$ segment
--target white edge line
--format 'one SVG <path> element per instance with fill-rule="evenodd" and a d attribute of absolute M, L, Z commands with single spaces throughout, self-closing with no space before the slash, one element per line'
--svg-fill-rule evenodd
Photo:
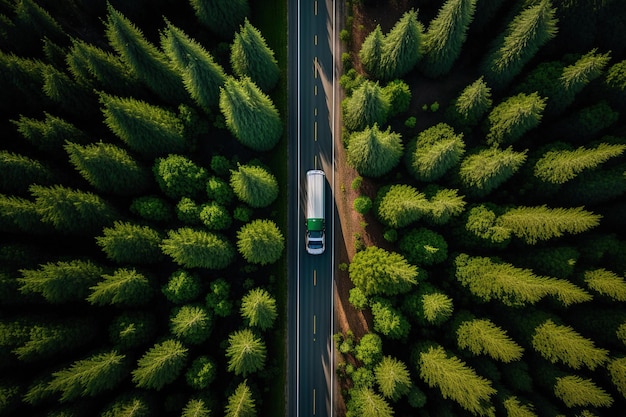
<path fill-rule="evenodd" d="M 300 281 L 299 277 L 300 265 L 300 194 L 300 172 L 301 168 L 300 163 L 300 145 L 301 137 L 300 133 L 301 129 L 300 119 L 301 109 L 300 103 L 301 67 L 300 40 L 301 42 L 300 0 L 297 1 L 297 42 L 296 46 L 297 58 L 297 89 L 296 93 L 297 109 L 297 174 L 297 189 L 298 191 L 296 200 L 297 202 L 297 224 L 296 231 L 297 237 L 296 268 L 296 276 L 295 274 L 297 288 L 296 311 L 296 404 L 296 416 L 299 416 L 300 408 L 300 315 Z"/>
<path fill-rule="evenodd" d="M 333 239 L 333 251 L 331 255 L 331 307 L 330 316 L 331 320 L 330 327 L 331 330 L 330 335 L 331 349 L 330 353 L 331 375 L 330 398 L 330 416 L 334 416 L 334 376 L 335 372 L 333 335 L 334 331 L 334 286 L 335 278 L 334 274 L 335 256 L 335 233 L 334 231 L 335 225 L 334 209 L 331 224 L 331 228 Z M 335 95 L 336 63 L 335 49 L 336 41 L 335 37 L 336 27 L 336 0 L 333 0 L 332 51 L 332 55 L 333 61 L 332 66 L 333 70 L 332 77 L 332 123 L 331 130 L 332 150 L 333 170 L 332 174 L 333 180 L 333 200 L 334 202 L 335 176 L 335 140 L 334 136 L 335 132 Z"/>

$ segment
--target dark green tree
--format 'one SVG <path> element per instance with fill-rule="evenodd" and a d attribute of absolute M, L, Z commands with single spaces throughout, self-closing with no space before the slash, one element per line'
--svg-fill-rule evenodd
<path fill-rule="evenodd" d="M 21 36 L 27 38 L 19 41 L 20 45 L 32 39 L 32 42 L 37 44 L 40 48 L 39 42 L 44 38 L 62 42 L 66 40 L 67 36 L 58 21 L 45 9 L 32 0 L 22 0 L 14 4 L 15 20 L 20 31 Z"/>
<path fill-rule="evenodd" d="M 458 97 L 453 102 L 451 109 L 451 113 L 452 117 L 463 125 L 472 126 L 477 125 L 492 105 L 491 92 L 491 88 L 487 86 L 483 76 L 477 79 L 477 80 L 465 87 Z"/>
<path fill-rule="evenodd" d="M 354 210 L 358 213 L 364 215 L 368 213 L 371 209 L 373 205 L 373 203 L 370 197 L 368 196 L 362 195 L 354 199 L 353 206 Z"/>
<path fill-rule="evenodd" d="M 394 295 L 406 292 L 417 283 L 418 277 L 418 268 L 408 263 L 406 259 L 400 254 L 393 252 L 388 252 L 381 248 L 370 246 L 364 250 L 356 253 L 349 267 L 349 272 L 350 278 L 354 285 L 360 288 L 366 296 L 377 294 L 388 295 Z"/>
<path fill-rule="evenodd" d="M 351 133 L 346 151 L 347 161 L 360 175 L 372 177 L 379 177 L 386 174 L 396 166 L 399 162 L 403 152 L 403 146 L 401 135 L 391 131 L 390 126 L 384 131 L 380 130 L 377 123 L 374 123 L 372 127 L 367 127 L 362 131 Z"/>
<path fill-rule="evenodd" d="M 40 109 L 42 104 L 51 104 L 49 98 L 43 93 L 44 75 L 46 71 L 53 71 L 53 67 L 39 60 L 20 57 L 12 53 L 6 53 L 0 50 L 0 86 L 3 92 L 3 101 L 2 108 L 6 111 L 31 111 L 33 108 Z"/>
<path fill-rule="evenodd" d="M 246 18 L 238 33 L 236 32 L 231 48 L 230 60 L 234 73 L 239 77 L 248 77 L 262 90 L 266 92 L 271 90 L 275 86 L 278 81 L 280 73 L 277 61 L 274 56 L 274 52 L 269 48 L 261 32 L 249 22 L 250 21 Z"/>
<path fill-rule="evenodd" d="M 225 207 L 215 202 L 210 202 L 212 203 L 205 204 L 200 211 L 199 216 L 202 223 L 210 230 L 224 230 L 229 228 L 232 223 L 232 217 Z"/>
<path fill-rule="evenodd" d="M 201 223 L 200 216 L 200 211 L 202 210 L 202 206 L 199 206 L 195 201 L 188 197 L 182 197 L 178 202 L 175 209 L 178 220 L 186 224 L 193 225 L 197 225 Z"/>
<path fill-rule="evenodd" d="M 358 87 L 353 91 L 351 96 L 345 99 L 342 104 L 343 114 L 343 119 L 346 129 L 353 131 L 359 131 L 377 124 L 383 126 L 387 120 L 390 107 L 390 103 L 388 97 L 384 94 L 383 90 L 377 82 L 366 80 Z"/>
<path fill-rule="evenodd" d="M 226 125 L 233 135 L 244 145 L 256 151 L 268 151 L 275 147 L 282 135 L 283 126 L 278 111 L 269 97 L 265 94 L 248 78 L 237 80 L 229 77 L 220 91 L 219 107 L 225 118 Z"/>
<path fill-rule="evenodd" d="M 163 198 L 155 196 L 142 196 L 132 200 L 130 207 L 130 211 L 140 217 L 150 221 L 159 222 L 166 222 L 171 220 L 174 216 L 173 209 L 170 203 Z"/>
<path fill-rule="evenodd" d="M 266 207 L 276 200 L 279 192 L 278 183 L 275 176 L 268 170 L 262 166 L 238 164 L 236 170 L 231 170 L 230 185 L 234 193 L 239 200 L 255 208 Z"/>
<path fill-rule="evenodd" d="M 376 381 L 381 393 L 387 398 L 396 401 L 401 397 L 408 394 L 412 384 L 409 371 L 405 363 L 398 359 L 390 356 L 386 356 L 375 366 L 374 371 Z"/>
<path fill-rule="evenodd" d="M 149 313 L 141 311 L 131 311 L 129 310 L 115 317 L 109 326 L 108 331 L 110 342 L 114 345 L 116 350 L 122 351 L 126 351 L 144 346 L 150 342 L 156 331 L 156 319 Z"/>
<path fill-rule="evenodd" d="M 612 382 L 622 396 L 626 397 L 626 358 L 622 357 L 618 357 L 610 360 L 606 367 L 609 373 Z"/>
<path fill-rule="evenodd" d="M 460 181 L 470 194 L 478 196 L 485 196 L 508 180 L 515 172 L 517 172 L 526 160 L 526 151 L 520 152 L 514 151 L 511 147 L 504 149 L 495 147 L 481 150 L 475 153 L 468 155 L 462 160 L 459 171 Z"/>
<path fill-rule="evenodd" d="M 423 72 L 430 77 L 438 77 L 449 72 L 458 57 L 465 42 L 467 29 L 473 18 L 477 0 L 447 0 L 441 7 L 437 15 L 430 23 L 428 28 L 423 37 L 423 51 L 424 57 L 420 64 Z"/>
<path fill-rule="evenodd" d="M 429 229 L 423 228 L 420 228 L 411 230 L 402 237 L 399 242 L 398 247 L 407 260 L 413 264 L 427 266 L 441 263 L 447 259 L 448 251 L 448 246 L 443 236 Z"/>
<path fill-rule="evenodd" d="M 249 329 L 243 329 L 230 334 L 228 340 L 228 346 L 226 351 L 226 355 L 228 359 L 228 370 L 235 373 L 237 375 L 241 375 L 245 377 L 252 373 L 263 370 L 265 366 L 267 352 L 265 344 L 262 339 L 258 337 Z"/>
<path fill-rule="evenodd" d="M 137 367 L 132 372 L 132 380 L 138 388 L 142 388 L 160 390 L 166 385 L 170 384 L 176 380 L 184 368 L 188 353 L 188 349 L 176 340 L 165 340 L 164 342 L 156 344 L 145 353 L 137 362 Z"/>
<path fill-rule="evenodd" d="M 263 219 L 257 219 L 243 225 L 237 233 L 237 245 L 239 252 L 247 262 L 263 265 L 275 263 L 282 255 L 285 244 L 285 241 L 282 233 L 275 223 L 271 220 Z"/>
<path fill-rule="evenodd" d="M 376 78 L 382 78 L 380 62 L 382 57 L 382 50 L 385 37 L 381 29 L 380 25 L 377 25 L 374 30 L 367 35 L 363 42 L 359 51 L 359 58 L 367 73 Z"/>
<path fill-rule="evenodd" d="M 212 319 L 209 313 L 204 307 L 197 305 L 185 305 L 179 308 L 175 308 L 170 316 L 170 331 L 180 340 L 188 344 L 197 345 L 207 340 L 211 334 L 213 324 Z"/>
<path fill-rule="evenodd" d="M 377 77 L 384 80 L 389 80 L 401 77 L 410 71 L 422 57 L 423 39 L 423 25 L 417 20 L 417 10 L 410 10 L 403 15 L 384 38 L 379 66 Z"/>
<path fill-rule="evenodd" d="M 412 186 L 407 184 L 398 184 L 380 188 L 374 202 L 374 207 L 377 217 L 384 225 L 395 228 L 402 228 L 420 219 L 427 211 L 428 200 L 425 195 Z"/>
<path fill-rule="evenodd" d="M 386 98 L 389 104 L 388 116 L 392 117 L 405 112 L 409 109 L 411 102 L 411 91 L 409 85 L 401 79 L 396 79 L 386 84 L 383 89 L 383 94 Z"/>
<path fill-rule="evenodd" d="M 174 262 L 183 267 L 188 268 L 222 269 L 228 266 L 234 259 L 235 253 L 231 243 L 223 237 L 215 234 L 186 227 L 168 231 L 168 237 L 163 240 L 160 246 L 163 252 L 174 260 Z"/>
<path fill-rule="evenodd" d="M 566 92 L 565 99 L 559 103 L 559 111 L 568 106 L 573 102 L 575 97 L 587 84 L 601 76 L 605 68 L 608 64 L 610 60 L 610 52 L 603 54 L 598 54 L 595 48 L 581 57 L 574 64 L 564 67 L 562 73 L 560 83 Z"/>
<path fill-rule="evenodd" d="M 241 24 L 245 17 L 250 14 L 250 7 L 247 0 L 188 0 L 195 11 L 196 16 L 201 23 L 205 25 L 213 32 L 225 39 L 231 39 L 238 26 Z"/>
<path fill-rule="evenodd" d="M 102 417 L 148 417 L 156 411 L 151 405 L 145 395 L 134 393 L 128 394 L 121 395 L 104 408 L 103 412 L 99 415 Z"/>
<path fill-rule="evenodd" d="M 381 297 L 375 297 L 370 303 L 373 319 L 374 330 L 379 333 L 391 339 L 400 340 L 406 339 L 411 329 L 411 325 L 402 313 L 393 306 L 390 301 Z"/>
<path fill-rule="evenodd" d="M 405 159 L 407 168 L 419 181 L 431 182 L 438 179 L 442 176 L 451 168 L 459 163 L 465 151 L 465 144 L 463 140 L 463 134 L 456 134 L 452 127 L 444 123 L 440 123 L 420 132 L 418 136 L 408 144 Z"/>
<path fill-rule="evenodd" d="M 231 315 L 233 307 L 233 303 L 230 299 L 230 284 L 222 278 L 220 278 L 210 283 L 209 287 L 209 291 L 206 296 L 205 299 L 206 306 L 217 316 L 222 317 L 227 317 Z"/>
<path fill-rule="evenodd" d="M 96 243 L 101 247 L 107 258 L 121 264 L 127 263 L 142 264 L 149 264 L 158 262 L 162 260 L 163 256 L 159 246 L 163 238 L 160 232 L 148 226 L 144 226 L 127 222 L 116 221 L 113 227 L 102 229 L 103 235 L 96 237 Z"/>
<path fill-rule="evenodd" d="M 215 201 L 217 203 L 222 205 L 227 206 L 233 201 L 235 195 L 233 189 L 226 180 L 216 176 L 211 176 L 208 180 L 206 184 L 206 190 L 208 198 Z"/>
<path fill-rule="evenodd" d="M 150 172 L 130 155 L 126 150 L 112 144 L 100 142 L 84 146 L 75 143 L 67 142 L 64 147 L 71 163 L 80 174 L 84 178 L 97 190 L 101 192 L 122 195 L 130 195 L 143 193 L 151 186 Z"/>
<path fill-rule="evenodd" d="M 64 112 L 79 117 L 92 117 L 97 114 L 97 102 L 92 95 L 90 90 L 80 85 L 72 79 L 64 72 L 50 68 L 43 76 L 44 81 L 43 90 L 44 94 Z"/>
<path fill-rule="evenodd" d="M 197 198 L 204 192 L 208 175 L 206 169 L 200 166 L 185 156 L 179 155 L 171 154 L 164 158 L 157 158 L 153 166 L 153 172 L 157 183 L 163 192 L 169 197 L 173 199 L 178 200 L 183 197 Z"/>
<path fill-rule="evenodd" d="M 217 365 L 213 360 L 206 356 L 198 356 L 192 363 L 186 372 L 185 377 L 188 385 L 194 389 L 199 390 L 205 389 L 217 378 Z"/>
<path fill-rule="evenodd" d="M 242 298 L 240 312 L 242 316 L 249 326 L 259 327 L 262 330 L 266 330 L 272 327 L 277 316 L 277 308 L 275 298 L 268 292 L 265 289 L 259 288 L 252 289 Z"/>
<path fill-rule="evenodd" d="M 257 413 L 256 409 L 256 405 L 251 391 L 247 384 L 247 380 L 244 380 L 244 382 L 240 383 L 234 392 L 228 397 L 228 401 L 225 407 L 225 417 L 256 417 Z"/>
<path fill-rule="evenodd" d="M 508 98 L 494 108 L 488 116 L 487 120 L 488 132 L 486 136 L 487 143 L 491 145 L 504 145 L 516 141 L 523 136 L 526 132 L 535 127 L 540 123 L 546 103 L 546 99 L 541 97 L 535 92 L 531 94 L 521 93 L 515 96 Z"/>
<path fill-rule="evenodd" d="M 26 156 L 3 150 L 0 150 L 0 170 L 3 174 L 0 178 L 0 188 L 3 192 L 26 194 L 30 184 L 35 183 L 42 185 L 51 185 L 57 176 L 51 168 L 38 160 L 30 158 Z"/>
<path fill-rule="evenodd" d="M 45 118 L 41 119 L 31 118 L 21 115 L 19 119 L 12 121 L 20 134 L 25 140 L 42 152 L 50 152 L 59 155 L 63 152 L 63 148 L 65 141 L 76 143 L 85 143 L 89 140 L 86 134 L 69 122 L 63 119 L 44 111 Z"/>
<path fill-rule="evenodd" d="M 112 275 L 106 274 L 102 275 L 103 280 L 90 288 L 91 292 L 87 298 L 87 301 L 94 305 L 110 305 L 133 306 L 146 304 L 152 297 L 154 292 L 148 278 L 134 269 L 119 268 Z"/>
<path fill-rule="evenodd" d="M 200 278 L 196 273 L 182 269 L 178 269 L 171 274 L 167 283 L 162 288 L 162 292 L 168 300 L 176 304 L 182 304 L 194 300 L 200 296 L 202 288 Z"/>

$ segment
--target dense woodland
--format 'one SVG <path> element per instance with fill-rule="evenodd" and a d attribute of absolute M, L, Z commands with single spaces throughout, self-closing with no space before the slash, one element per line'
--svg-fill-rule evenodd
<path fill-rule="evenodd" d="M 343 140 L 349 165 L 359 174 L 351 185 L 358 195 L 353 201 L 354 216 L 359 216 L 364 231 L 353 236 L 356 253 L 349 264 L 339 265 L 354 286 L 349 295 L 351 304 L 371 318 L 369 333 L 356 337 L 351 331 L 335 334 L 339 357 L 338 371 L 348 416 L 621 416 L 626 404 L 626 157 L 626 37 L 620 27 L 626 24 L 626 9 L 620 0 L 488 0 L 404 1 L 365 0 L 349 3 L 347 28 L 340 34 L 347 46 L 341 83 L 345 91 Z M 380 233 L 377 245 L 365 245 L 362 234 Z M 385 18 L 396 13 L 391 24 L 384 26 Z"/>
<path fill-rule="evenodd" d="M 284 119 L 272 97 L 284 76 L 272 49 L 254 23 L 259 9 L 242 0 L 159 0 L 155 1 L 1 0 L 0 5 L 0 74 L 2 143 L 0 161 L 0 415 L 41 416 L 251 416 L 284 412 L 285 267 L 285 210 L 279 210 L 279 194 L 285 192 L 285 168 L 271 161 L 271 154 L 284 146 Z M 286 32 L 286 15 L 273 22 Z"/>

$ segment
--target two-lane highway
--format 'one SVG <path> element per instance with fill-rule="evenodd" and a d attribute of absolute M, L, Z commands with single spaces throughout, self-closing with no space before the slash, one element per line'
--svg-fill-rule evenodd
<path fill-rule="evenodd" d="M 334 74 L 335 1 L 309 0 L 289 0 L 289 126 L 289 216 L 288 259 L 289 277 L 288 406 L 288 417 L 334 416 L 334 370 L 333 327 L 334 247 L 333 243 L 334 229 L 334 151 L 333 136 L 335 109 Z M 322 169 L 326 174 L 326 249 L 324 254 L 315 256 L 307 254 L 304 245 L 305 220 L 306 172 L 311 169 Z"/>

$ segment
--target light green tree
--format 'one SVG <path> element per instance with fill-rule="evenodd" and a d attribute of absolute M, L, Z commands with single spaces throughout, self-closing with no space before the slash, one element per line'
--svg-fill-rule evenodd
<path fill-rule="evenodd" d="M 424 28 L 417 18 L 417 10 L 410 10 L 403 14 L 403 15 L 384 38 L 382 48 L 378 74 L 378 78 L 388 80 L 401 77 L 413 69 L 416 64 L 422 57 L 423 40 L 422 40 Z"/>
<path fill-rule="evenodd" d="M 459 163 L 465 151 L 465 145 L 463 141 L 463 134 L 456 134 L 451 126 L 444 123 L 440 123 L 419 133 L 417 137 L 408 144 L 405 156 L 406 165 L 408 169 L 418 180 L 426 182 L 431 182 L 438 179 L 442 176 L 451 168 Z"/>
<path fill-rule="evenodd" d="M 477 125 L 482 118 L 491 107 L 492 105 L 491 92 L 491 88 L 486 85 L 483 75 L 471 84 L 469 84 L 453 102 L 452 113 L 461 124 L 471 126 Z"/>
<path fill-rule="evenodd" d="M 243 24 L 240 28 L 240 32 L 236 32 L 231 48 L 230 60 L 234 73 L 239 77 L 248 77 L 262 90 L 266 92 L 271 90 L 275 86 L 279 79 L 280 71 L 273 52 L 269 47 L 260 31 L 254 27 L 246 17 Z"/>
<path fill-rule="evenodd" d="M 174 303 L 179 304 L 191 301 L 200 296 L 201 290 L 201 282 L 198 274 L 182 269 L 180 269 L 175 271 L 171 274 L 167 283 L 162 288 L 162 292 L 168 300 Z"/>
<path fill-rule="evenodd" d="M 374 373 L 376 381 L 381 393 L 386 397 L 396 401 L 404 395 L 408 394 L 412 384 L 409 371 L 405 363 L 397 359 L 390 356 L 386 356 L 374 367 Z"/>
<path fill-rule="evenodd" d="M 107 258 L 117 263 L 149 264 L 159 262 L 164 258 L 159 246 L 162 240 L 162 235 L 156 230 L 148 226 L 144 226 L 128 222 L 115 221 L 113 227 L 107 227 L 102 230 L 103 235 L 95 238 L 97 245 L 101 247 Z"/>
<path fill-rule="evenodd" d="M 380 67 L 380 62 L 382 55 L 382 50 L 385 36 L 382 32 L 380 25 L 377 25 L 374 30 L 367 35 L 363 42 L 359 51 L 359 58 L 367 73 L 376 78 L 381 78 Z"/>
<path fill-rule="evenodd" d="M 460 167 L 459 174 L 461 182 L 466 189 L 473 195 L 480 196 L 485 196 L 508 180 L 515 172 L 517 172 L 526 160 L 526 151 L 520 152 L 516 152 L 510 147 L 503 149 L 494 147 L 478 151 L 465 157 L 462 161 Z"/>
<path fill-rule="evenodd" d="M 189 399 L 182 411 L 181 417 L 210 417 L 211 413 L 211 410 L 204 400 L 199 398 Z"/>
<path fill-rule="evenodd" d="M 384 398 L 368 387 L 363 387 L 359 388 L 353 388 L 350 392 L 350 399 L 347 405 L 348 411 L 352 415 L 356 415 L 364 417 L 392 417 L 394 413 L 391 407 Z"/>
<path fill-rule="evenodd" d="M 100 416 L 101 417 L 148 417 L 156 411 L 146 396 L 142 394 L 134 393 L 127 393 L 119 396 L 106 406 Z"/>
<path fill-rule="evenodd" d="M 524 349 L 508 336 L 507 332 L 488 319 L 473 319 L 461 323 L 456 332 L 458 346 L 462 349 L 467 349 L 475 355 L 485 354 L 497 361 L 508 363 L 521 359 Z"/>
<path fill-rule="evenodd" d="M 622 396 L 626 397 L 626 357 L 618 357 L 610 360 L 607 365 L 606 368 L 609 373 L 612 382 Z"/>
<path fill-rule="evenodd" d="M 603 268 L 585 271 L 584 276 L 584 281 L 591 290 L 600 294 L 607 296 L 613 300 L 620 302 L 626 301 L 626 282 L 624 278 L 611 271 L 609 271 Z"/>
<path fill-rule="evenodd" d="M 247 384 L 247 380 L 245 380 L 239 384 L 235 391 L 229 396 L 228 401 L 225 407 L 225 417 L 256 417 L 257 414 L 255 401 L 251 391 Z"/>
<path fill-rule="evenodd" d="M 199 217 L 202 223 L 210 230 L 224 230 L 229 228 L 232 223 L 232 218 L 228 210 L 223 206 L 214 201 L 207 204 L 203 205 L 201 211 L 200 209 Z"/>
<path fill-rule="evenodd" d="M 268 292 L 265 289 L 259 288 L 252 289 L 242 298 L 240 312 L 243 318 L 252 326 L 258 327 L 262 330 L 266 330 L 272 327 L 277 316 L 277 308 L 275 298 Z"/>
<path fill-rule="evenodd" d="M 375 331 L 391 339 L 400 340 L 406 339 L 411 329 L 411 325 L 402 313 L 394 307 L 390 301 L 381 297 L 375 297 L 370 303 L 371 310 L 373 318 L 374 330 Z"/>
<path fill-rule="evenodd" d="M 530 404 L 522 404 L 516 396 L 510 396 L 504 400 L 503 403 L 505 409 L 508 417 L 538 417 L 534 411 L 534 407 Z"/>
<path fill-rule="evenodd" d="M 437 189 L 437 187 L 430 187 L 430 191 L 435 193 L 430 195 L 429 199 L 425 207 L 426 211 L 425 216 L 428 221 L 436 225 L 440 225 L 448 223 L 453 216 L 457 216 L 464 212 L 466 204 L 464 195 L 458 195 L 459 190 L 453 189 Z"/>
<path fill-rule="evenodd" d="M 561 84 L 565 91 L 565 97 L 557 103 L 558 111 L 562 110 L 573 102 L 577 94 L 588 84 L 602 75 L 605 68 L 611 60 L 610 56 L 610 52 L 603 54 L 598 54 L 595 48 L 581 57 L 574 63 L 564 68 L 560 79 Z"/>
<path fill-rule="evenodd" d="M 344 125 L 349 131 L 361 131 L 376 124 L 380 126 L 384 125 L 387 120 L 390 107 L 389 100 L 378 83 L 373 81 L 365 80 L 352 93 L 352 95 L 345 99 L 342 104 Z"/>
<path fill-rule="evenodd" d="M 239 164 L 238 163 L 237 170 L 231 170 L 230 185 L 238 199 L 252 207 L 258 208 L 267 206 L 274 202 L 278 195 L 279 191 L 278 183 L 275 176 L 268 170 L 260 166 Z"/>
<path fill-rule="evenodd" d="M 516 141 L 523 136 L 526 132 L 535 127 L 540 123 L 546 104 L 546 99 L 539 96 L 537 92 L 529 94 L 522 93 L 508 98 L 494 108 L 488 115 L 487 120 L 488 132 L 486 136 L 487 143 L 491 145 L 504 145 Z"/>
<path fill-rule="evenodd" d="M 570 375 L 562 377 L 558 377 L 554 386 L 554 392 L 557 398 L 561 399 L 568 408 L 586 406 L 599 407 L 610 407 L 613 403 L 613 399 L 609 393 L 594 383 L 591 379 L 587 379 L 574 375 Z"/>
<path fill-rule="evenodd" d="M 361 362 L 366 367 L 371 369 L 381 361 L 383 357 L 383 352 L 382 341 L 379 335 L 375 333 L 367 333 L 361 337 L 361 338 L 355 347 L 355 358 Z"/>
<path fill-rule="evenodd" d="M 428 210 L 428 201 L 425 195 L 412 186 L 407 184 L 394 184 L 396 185 L 381 187 L 378 192 L 374 204 L 375 213 L 377 217 L 384 225 L 395 228 L 401 228 L 409 225 L 420 219 Z"/>
<path fill-rule="evenodd" d="M 346 151 L 348 163 L 361 175 L 372 177 L 379 177 L 386 174 L 398 164 L 402 155 L 403 149 L 403 145 L 400 134 L 391 131 L 389 126 L 386 131 L 381 131 L 376 123 L 371 128 L 367 127 L 362 131 L 351 133 Z"/>
<path fill-rule="evenodd" d="M 400 254 L 393 252 L 389 252 L 381 248 L 374 246 L 369 246 L 364 250 L 356 253 L 349 267 L 349 272 L 350 278 L 354 285 L 360 288 L 366 296 L 377 294 L 386 295 L 394 295 L 406 292 L 412 288 L 417 283 L 418 277 L 418 268 L 408 263 L 406 259 Z"/>
<path fill-rule="evenodd" d="M 142 388 L 160 390 L 166 385 L 170 384 L 176 380 L 183 369 L 187 358 L 188 349 L 176 340 L 165 340 L 164 342 L 156 344 L 145 353 L 137 362 L 137 367 L 132 372 L 132 380 L 138 388 Z"/>
<path fill-rule="evenodd" d="M 256 219 L 242 226 L 237 233 L 237 245 L 239 252 L 244 258 L 248 262 L 262 265 L 275 263 L 282 255 L 285 244 L 283 235 L 279 228 L 272 220 L 262 219 Z"/>
<path fill-rule="evenodd" d="M 227 267 L 234 259 L 235 254 L 233 246 L 226 238 L 212 233 L 185 227 L 174 230 L 169 230 L 167 238 L 163 239 L 161 246 L 163 253 L 171 257 L 179 265 L 188 268 L 222 269 Z"/>
<path fill-rule="evenodd" d="M 128 306 L 141 305 L 146 303 L 151 299 L 153 292 L 149 279 L 147 277 L 133 269 L 120 268 L 111 275 L 107 274 L 102 274 L 103 281 L 98 282 L 95 286 L 90 287 L 91 292 L 87 298 L 87 301 L 94 305 L 117 305 Z"/>
<path fill-rule="evenodd" d="M 170 329 L 173 334 L 182 341 L 188 344 L 197 345 L 207 340 L 211 334 L 213 324 L 212 319 L 209 313 L 204 307 L 197 305 L 185 305 L 179 308 L 173 309 L 170 319 Z"/>
<path fill-rule="evenodd" d="M 192 198 L 200 196 L 205 190 L 208 174 L 206 170 L 187 157 L 182 155 L 171 154 L 164 158 L 157 158 L 154 163 L 153 168 L 153 172 L 157 183 L 165 195 L 173 199 L 178 200 L 184 197 L 188 197 Z"/>
<path fill-rule="evenodd" d="M 228 359 L 228 370 L 235 373 L 237 375 L 241 375 L 245 377 L 250 374 L 264 369 L 266 360 L 267 353 L 266 346 L 262 339 L 258 337 L 249 329 L 243 329 L 230 334 L 228 340 L 228 346 L 226 350 L 226 355 Z"/>

